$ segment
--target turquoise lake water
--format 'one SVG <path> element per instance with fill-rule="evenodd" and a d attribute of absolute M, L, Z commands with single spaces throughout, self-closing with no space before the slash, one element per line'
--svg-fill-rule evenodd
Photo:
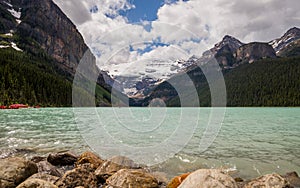
<path fill-rule="evenodd" d="M 201 168 L 222 168 L 236 171 L 234 175 L 246 178 L 252 178 L 262 174 L 276 172 L 282 174 L 292 171 L 300 172 L 300 108 L 234 108 L 220 109 L 219 119 L 223 119 L 221 127 L 217 126 L 210 129 L 215 117 L 212 118 L 212 108 L 188 108 L 184 109 L 178 108 L 159 109 L 139 108 L 102 108 L 92 109 L 86 108 L 80 109 L 62 108 L 0 110 L 0 158 L 12 155 L 19 155 L 29 157 L 37 155 L 46 155 L 52 152 L 65 151 L 70 150 L 78 154 L 87 150 L 95 150 L 102 158 L 108 158 L 114 155 L 123 155 L 131 157 L 138 162 L 145 161 L 152 169 L 165 172 L 170 176 L 195 170 Z M 209 136 L 214 139 L 206 144 L 208 148 L 204 151 L 199 148 L 202 139 Z M 207 135 L 204 134 L 206 130 L 210 130 Z"/>

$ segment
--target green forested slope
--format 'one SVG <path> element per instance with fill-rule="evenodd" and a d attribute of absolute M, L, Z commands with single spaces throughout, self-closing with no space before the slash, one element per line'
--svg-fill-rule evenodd
<path fill-rule="evenodd" d="M 15 103 L 21 103 L 30 105 L 53 106 L 72 106 L 72 78 L 66 74 L 65 74 L 51 62 L 52 60 L 46 56 L 37 57 L 23 52 L 18 52 L 9 47 L 5 49 L 0 49 L 0 80 L 1 78 L 0 87 L 0 105 L 9 105 Z M 110 96 L 109 92 L 97 85 L 96 92 L 96 104 L 108 105 Z M 91 96 L 83 90 L 79 91 L 84 94 L 84 98 L 93 97 Z"/>
<path fill-rule="evenodd" d="M 248 64 L 242 65 L 232 70 L 225 72 L 224 75 L 227 91 L 227 106 L 243 106 L 241 107 L 250 106 L 300 106 L 300 57 L 292 57 L 288 58 L 268 59 L 258 61 L 252 64 Z M 210 106 L 210 90 L 206 82 L 205 85 L 196 89 L 198 89 L 199 99 L 202 106 Z M 180 101 L 177 96 L 167 102 L 169 106 L 180 106 Z M 197 80 L 193 81 L 197 83 Z"/>

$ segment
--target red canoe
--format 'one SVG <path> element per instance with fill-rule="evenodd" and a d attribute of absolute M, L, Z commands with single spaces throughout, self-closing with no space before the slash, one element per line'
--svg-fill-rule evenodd
<path fill-rule="evenodd" d="M 4 105 L 0 106 L 0 109 L 7 109 L 7 106 L 2 106 Z"/>
<path fill-rule="evenodd" d="M 29 108 L 29 106 L 28 105 L 20 104 L 12 104 L 14 105 L 10 105 L 9 108 L 12 109 L 16 109 L 25 108 Z"/>

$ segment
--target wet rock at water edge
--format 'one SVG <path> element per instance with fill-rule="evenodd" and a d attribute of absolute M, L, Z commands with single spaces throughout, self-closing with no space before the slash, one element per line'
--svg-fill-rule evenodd
<path fill-rule="evenodd" d="M 90 164 L 84 164 L 70 171 L 67 171 L 63 176 L 63 177 L 58 180 L 55 184 L 56 185 L 59 187 L 63 188 L 68 187 L 76 187 L 80 186 L 87 187 L 98 187 L 97 184 L 97 179 L 94 173 L 94 169 L 92 168 Z"/>
<path fill-rule="evenodd" d="M 82 164 L 88 163 L 91 164 L 91 165 L 92 168 L 96 169 L 105 161 L 103 160 L 99 157 L 93 153 L 91 152 L 86 152 L 82 154 L 79 158 L 76 163 L 76 166 L 78 166 Z"/>
<path fill-rule="evenodd" d="M 15 188 L 58 188 L 57 186 L 50 182 L 44 181 L 46 180 L 36 179 L 29 179 L 25 181 Z"/>
<path fill-rule="evenodd" d="M 279 188 L 289 188 L 291 187 L 288 181 L 283 178 L 283 177 L 278 174 L 268 174 L 257 178 L 250 181 L 246 184 L 245 184 L 243 188 L 251 188 L 255 187 L 262 188 L 266 187 Z"/>
<path fill-rule="evenodd" d="M 215 169 L 201 169 L 192 173 L 180 184 L 179 188 L 196 188 L 209 187 L 228 188 L 237 188 L 237 185 L 234 179 L 230 176 L 225 173 L 221 170 Z"/>
<path fill-rule="evenodd" d="M 36 163 L 40 163 L 39 162 L 47 160 L 47 159 L 48 158 L 39 156 L 35 156 L 31 158 L 31 161 Z"/>
<path fill-rule="evenodd" d="M 158 181 L 150 174 L 142 170 L 138 169 L 122 169 L 117 172 L 107 179 L 106 184 L 107 182 L 107 187 L 116 187 L 129 188 L 133 188 L 137 187 L 138 188 L 158 188 L 159 186 Z"/>
<path fill-rule="evenodd" d="M 300 178 L 296 172 L 290 172 L 286 174 L 283 176 L 288 182 L 289 182 L 292 187 L 300 187 Z"/>
<path fill-rule="evenodd" d="M 36 164 L 34 162 L 30 161 L 21 158 L 15 157 L 11 157 L 13 158 L 1 159 L 0 162 L 0 187 L 10 188 L 14 188 L 25 180 L 32 175 L 38 172 L 38 168 Z"/>
<path fill-rule="evenodd" d="M 57 166 L 61 166 L 74 165 L 78 158 L 77 156 L 71 153 L 67 152 L 68 153 L 61 153 L 51 154 L 47 157 L 47 161 L 53 165 Z"/>
<path fill-rule="evenodd" d="M 157 171 L 155 172 L 150 172 L 151 175 L 157 180 L 160 187 L 165 187 L 167 186 L 168 182 L 167 174 L 163 172 L 159 172 Z"/>

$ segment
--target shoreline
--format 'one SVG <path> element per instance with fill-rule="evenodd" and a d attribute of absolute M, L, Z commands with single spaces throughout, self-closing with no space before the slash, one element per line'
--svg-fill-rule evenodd
<path fill-rule="evenodd" d="M 7 188 L 13 187 L 22 188 L 30 187 L 30 185 L 37 184 L 43 187 L 80 187 L 90 187 L 95 188 L 100 187 L 107 188 L 116 186 L 119 187 L 141 187 L 174 188 L 178 187 L 189 188 L 193 188 L 197 183 L 201 182 L 206 185 L 215 185 L 215 183 L 220 183 L 225 186 L 241 188 L 247 188 L 254 187 L 258 185 L 268 185 L 272 179 L 272 185 L 290 187 L 300 187 L 300 179 L 297 173 L 292 170 L 289 173 L 280 175 L 275 173 L 271 174 L 263 174 L 262 176 L 252 179 L 244 179 L 235 176 L 233 172 L 226 169 L 199 169 L 192 172 L 186 172 L 178 176 L 172 178 L 168 178 L 166 173 L 158 171 L 152 171 L 149 167 L 137 164 L 130 159 L 120 156 L 113 157 L 110 159 L 102 159 L 97 155 L 89 151 L 87 151 L 79 155 L 64 151 L 57 153 L 49 153 L 47 157 L 39 156 L 30 157 L 30 159 L 25 159 L 26 155 L 23 157 L 16 157 L 10 156 L 0 159 L 0 187 Z M 18 181 L 7 181 L 17 176 L 22 178 Z M 207 179 L 202 177 L 213 177 L 213 179 Z"/>

